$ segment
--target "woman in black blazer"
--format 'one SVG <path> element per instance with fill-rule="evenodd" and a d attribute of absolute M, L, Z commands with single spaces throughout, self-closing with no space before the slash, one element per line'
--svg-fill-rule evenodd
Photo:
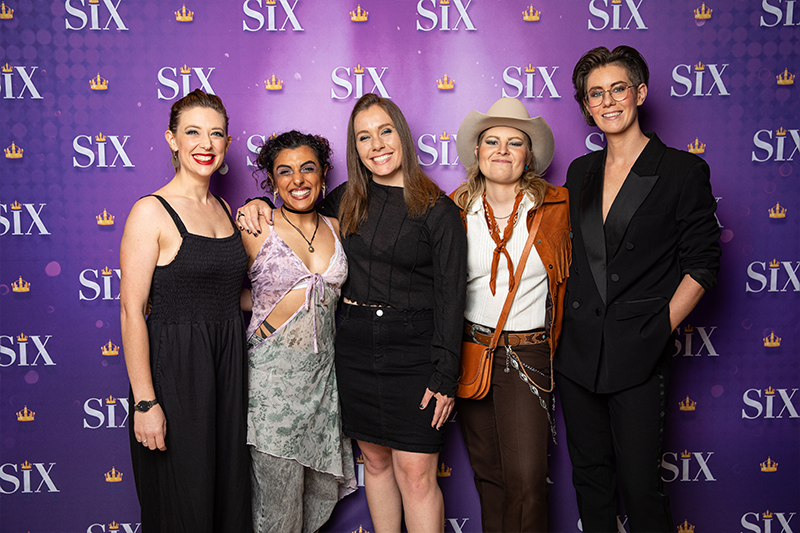
<path fill-rule="evenodd" d="M 589 126 L 597 125 L 606 136 L 607 148 L 573 160 L 567 175 L 573 235 L 573 257 L 567 287 L 562 340 L 554 360 L 583 532 L 617 531 L 616 479 L 620 484 L 631 531 L 669 532 L 674 530 L 660 472 L 664 422 L 669 380 L 669 361 L 674 350 L 673 333 L 706 292 L 716 284 L 720 253 L 719 228 L 714 215 L 716 204 L 709 181 L 709 167 L 701 157 L 666 147 L 653 132 L 641 132 L 637 109 L 646 100 L 649 71 L 643 57 L 632 47 L 620 46 L 611 51 L 601 46 L 586 53 L 573 70 L 574 95 Z"/>

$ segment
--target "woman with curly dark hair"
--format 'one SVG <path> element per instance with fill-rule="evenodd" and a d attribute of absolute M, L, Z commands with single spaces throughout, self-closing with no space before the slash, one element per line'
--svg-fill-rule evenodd
<path fill-rule="evenodd" d="M 347 260 L 339 238 L 337 220 L 319 215 L 314 205 L 325 188 L 325 177 L 331 167 L 329 142 L 323 137 L 291 131 L 271 138 L 260 149 L 255 166 L 267 175 L 261 186 L 284 199 L 273 226 L 264 224 L 265 231 L 254 238 L 243 238 L 248 257 L 252 293 L 245 291 L 241 307 L 252 312 L 248 335 L 249 391 L 247 440 L 252 456 L 253 512 L 254 529 L 259 532 L 316 531 L 326 522 L 339 498 L 355 490 L 354 468 L 350 440 L 342 435 L 336 375 L 334 368 L 334 315 L 342 285 L 348 276 Z"/>

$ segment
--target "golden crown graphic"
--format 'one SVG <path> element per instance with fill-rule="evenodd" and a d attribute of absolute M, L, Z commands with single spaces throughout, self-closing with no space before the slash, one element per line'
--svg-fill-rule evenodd
<path fill-rule="evenodd" d="M 687 333 L 693 333 L 694 331 L 694 327 L 689 324 L 687 324 L 684 328 L 684 332 Z"/>
<path fill-rule="evenodd" d="M 621 4 L 622 2 L 622 0 L 612 0 L 612 4 Z"/>
<path fill-rule="evenodd" d="M 681 458 L 691 458 L 691 452 L 685 449 L 684 452 L 681 453 Z"/>
<path fill-rule="evenodd" d="M 769 267 L 772 268 L 778 268 L 780 267 L 780 263 L 777 259 L 773 259 L 769 264 Z"/>
<path fill-rule="evenodd" d="M 776 336 L 773 331 L 769 336 L 763 338 L 763 345 L 766 347 L 779 347 L 781 343 L 781 338 Z"/>
<path fill-rule="evenodd" d="M 265 80 L 265 86 L 267 90 L 281 90 L 283 85 L 282 80 L 278 79 L 274 73 L 272 77 Z"/>
<path fill-rule="evenodd" d="M 119 530 L 120 525 L 114 521 L 112 521 L 109 525 L 109 530 L 114 531 Z"/>
<path fill-rule="evenodd" d="M 695 71 L 704 71 L 705 69 L 705 65 L 701 63 L 703 62 L 698 62 L 698 64 L 694 66 Z"/>
<path fill-rule="evenodd" d="M 450 79 L 446 73 L 443 77 L 437 80 L 437 88 L 443 90 L 453 90 L 455 81 L 451 78 Z"/>
<path fill-rule="evenodd" d="M 106 140 L 106 136 L 103 135 L 101 131 L 95 138 L 96 141 L 99 142 L 105 142 Z"/>
<path fill-rule="evenodd" d="M 360 63 L 354 68 L 354 73 L 364 73 L 364 67 L 361 66 Z"/>
<path fill-rule="evenodd" d="M 445 131 L 443 131 L 443 133 L 439 136 L 440 140 L 445 141 L 449 140 L 450 139 L 450 135 Z"/>
<path fill-rule="evenodd" d="M 361 524 L 358 529 L 353 531 L 352 533 L 371 533 L 367 530 L 363 529 L 363 527 Z"/>
<path fill-rule="evenodd" d="M 539 21 L 541 12 L 533 8 L 532 3 L 528 8 L 522 12 L 524 20 L 530 22 Z"/>
<path fill-rule="evenodd" d="M 769 209 L 769 218 L 785 218 L 787 209 L 782 206 L 778 203 L 775 204 L 777 205 Z"/>
<path fill-rule="evenodd" d="M 21 159 L 23 156 L 23 149 L 17 146 L 13 141 L 11 146 L 5 149 L 4 148 L 5 157 L 11 159 Z"/>
<path fill-rule="evenodd" d="M 695 529 L 694 525 L 689 524 L 687 520 L 685 520 L 683 524 L 679 524 L 677 528 L 678 533 L 693 533 Z"/>
<path fill-rule="evenodd" d="M 760 468 L 762 472 L 777 472 L 778 463 L 771 460 L 771 457 L 768 457 L 768 460 L 760 464 Z"/>
<path fill-rule="evenodd" d="M 450 0 L 439 0 L 439 5 L 448 5 L 450 4 Z"/>
<path fill-rule="evenodd" d="M 88 0 L 88 3 L 91 4 L 99 4 L 99 0 Z"/>
<path fill-rule="evenodd" d="M 768 510 L 762 514 L 763 518 L 767 519 L 768 518 L 773 518 L 773 513 L 772 513 Z"/>
<path fill-rule="evenodd" d="M 14 203 L 11 204 L 11 210 L 21 210 L 22 206 L 19 202 L 15 200 Z"/>
<path fill-rule="evenodd" d="M 115 345 L 109 339 L 109 342 L 101 347 L 103 357 L 104 356 L 115 356 L 119 354 L 119 347 Z"/>
<path fill-rule="evenodd" d="M 712 9 L 706 7 L 705 3 L 703 2 L 700 8 L 694 10 L 694 17 L 699 20 L 710 19 L 713 11 Z"/>
<path fill-rule="evenodd" d="M 13 67 L 9 66 L 8 62 L 4 65 L 3 65 L 1 69 L 3 73 L 9 73 L 13 72 Z"/>
<path fill-rule="evenodd" d="M 184 4 L 181 10 L 174 12 L 176 19 L 176 21 L 181 22 L 191 22 L 193 19 L 194 12 L 187 10 L 185 4 Z"/>
<path fill-rule="evenodd" d="M 778 85 L 792 85 L 796 76 L 788 72 L 788 69 L 785 69 L 784 73 L 780 74 L 776 76 Z"/>
<path fill-rule="evenodd" d="M 97 77 L 89 80 L 91 90 L 99 91 L 108 90 L 108 80 L 101 77 L 98 72 Z"/>
<path fill-rule="evenodd" d="M 776 136 L 785 136 L 787 132 L 786 131 L 783 127 L 781 127 L 777 130 L 776 131 Z"/>
<path fill-rule="evenodd" d="M 18 293 L 30 292 L 30 283 L 25 281 L 20 276 L 18 280 L 12 283 L 12 291 Z"/>
<path fill-rule="evenodd" d="M 111 395 L 109 397 L 104 399 L 106 404 L 109 405 L 115 405 L 117 401 L 118 400 Z"/>
<path fill-rule="evenodd" d="M 534 73 L 535 71 L 535 67 L 531 64 L 533 63 L 529 63 L 527 67 L 526 65 L 525 72 L 528 73 Z"/>
<path fill-rule="evenodd" d="M 276 0 L 265 0 L 265 4 L 268 5 L 274 5 L 276 4 Z"/>
<path fill-rule="evenodd" d="M 452 468 L 447 466 L 443 463 L 441 463 L 437 471 L 437 477 L 450 477 L 452 472 Z"/>
<path fill-rule="evenodd" d="M 35 417 L 35 412 L 29 410 L 25 405 L 24 409 L 16 413 L 17 419 L 19 421 L 33 421 Z"/>
<path fill-rule="evenodd" d="M 180 73 L 183 74 L 190 74 L 192 69 L 185 64 L 184 65 L 184 66 L 180 68 Z"/>
<path fill-rule="evenodd" d="M 363 464 L 364 462 L 364 456 L 362 452 L 357 458 L 356 456 L 356 463 Z"/>
<path fill-rule="evenodd" d="M 28 337 L 23 333 L 20 333 L 16 338 L 18 342 L 26 342 L 28 341 Z"/>
<path fill-rule="evenodd" d="M 696 408 L 696 402 L 690 399 L 688 395 L 683 401 L 679 402 L 679 409 L 682 411 L 694 411 Z"/>
<path fill-rule="evenodd" d="M 98 225 L 105 226 L 114 225 L 115 216 L 109 213 L 105 208 L 102 214 L 96 216 L 96 220 Z"/>
<path fill-rule="evenodd" d="M 697 154 L 704 153 L 706 145 L 700 142 L 698 138 L 694 142 L 687 145 L 688 150 L 690 153 Z"/>
<path fill-rule="evenodd" d="M 765 393 L 765 395 L 774 395 L 775 393 L 775 389 L 770 386 L 764 391 Z"/>
<path fill-rule="evenodd" d="M 102 275 L 105 276 L 111 276 L 113 272 L 110 268 L 106 266 L 101 272 Z"/>
<path fill-rule="evenodd" d="M 0 19 L 13 19 L 14 10 L 8 7 L 2 1 L 2 4 L 0 4 Z"/>
<path fill-rule="evenodd" d="M 362 9 L 359 3 L 357 10 L 351 11 L 350 14 L 351 21 L 356 22 L 367 22 L 369 13 L 365 10 Z"/>
<path fill-rule="evenodd" d="M 112 467 L 112 470 L 104 474 L 105 481 L 110 483 L 121 482 L 123 474 Z"/>
<path fill-rule="evenodd" d="M 32 466 L 27 460 L 25 462 L 21 464 L 21 469 L 24 470 L 29 470 L 33 467 Z"/>

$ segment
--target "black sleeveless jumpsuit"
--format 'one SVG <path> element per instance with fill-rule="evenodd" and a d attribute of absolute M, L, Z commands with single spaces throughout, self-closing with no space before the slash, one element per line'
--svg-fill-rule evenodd
<path fill-rule="evenodd" d="M 155 268 L 151 288 L 152 310 L 147 319 L 150 347 L 150 364 L 156 396 L 167 419 L 166 451 L 151 451 L 136 441 L 133 429 L 133 399 L 131 394 L 129 431 L 134 476 L 141 509 L 142 533 L 167 532 L 252 532 L 251 519 L 249 457 L 246 442 L 247 369 L 245 359 L 245 329 L 240 308 L 240 295 L 248 261 L 238 230 L 229 216 L 234 232 L 232 236 L 218 239 L 190 234 L 175 211 L 163 198 L 156 196 L 170 214 L 182 237 L 182 242 L 173 262 Z"/>

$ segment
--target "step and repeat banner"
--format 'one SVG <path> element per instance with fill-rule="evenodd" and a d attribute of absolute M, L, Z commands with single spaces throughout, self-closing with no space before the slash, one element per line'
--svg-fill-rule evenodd
<path fill-rule="evenodd" d="M 557 152 L 545 178 L 561 186 L 570 160 L 604 146 L 603 133 L 584 124 L 570 84 L 573 65 L 593 46 L 633 45 L 643 53 L 652 69 L 648 95 L 641 113 L 643 129 L 655 131 L 669 145 L 697 153 L 710 164 L 724 251 L 719 283 L 677 331 L 662 474 L 670 495 L 677 532 L 800 533 L 800 231 L 800 194 L 794 167 L 800 160 L 800 6 L 793 0 L 534 0 L 186 0 L 2 0 L 0 8 L 0 260 L 0 526 L 1 532 L 141 532 L 128 446 L 130 410 L 119 318 L 119 245 L 127 214 L 135 200 L 165 184 L 173 173 L 164 136 L 170 105 L 196 87 L 219 95 L 227 105 L 233 144 L 211 188 L 235 207 L 259 191 L 252 174 L 256 148 L 272 133 L 294 129 L 326 135 L 334 147 L 333 185 L 346 181 L 346 123 L 354 102 L 367 91 L 392 99 L 404 112 L 414 134 L 419 162 L 444 191 L 451 192 L 465 175 L 454 146 L 460 121 L 474 108 L 484 113 L 500 96 L 520 98 L 532 116 L 543 115 L 554 131 Z M 440 460 L 439 480 L 446 502 L 446 532 L 480 532 L 480 510 L 457 420 L 447 424 L 447 444 Z M 560 415 L 558 443 L 550 446 L 550 504 L 552 531 L 581 531 Z M 363 488 L 363 462 L 356 463 L 361 489 L 341 502 L 324 531 L 373 532 Z M 620 532 L 627 529 L 624 508 L 619 511 Z"/>

